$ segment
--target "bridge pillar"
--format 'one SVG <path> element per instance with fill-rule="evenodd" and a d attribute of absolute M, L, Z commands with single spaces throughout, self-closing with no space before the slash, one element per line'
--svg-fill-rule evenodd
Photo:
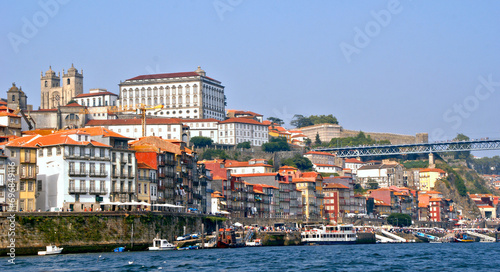
<path fill-rule="evenodd" d="M 434 169 L 435 167 L 435 161 L 433 153 L 429 153 L 429 168 Z"/>

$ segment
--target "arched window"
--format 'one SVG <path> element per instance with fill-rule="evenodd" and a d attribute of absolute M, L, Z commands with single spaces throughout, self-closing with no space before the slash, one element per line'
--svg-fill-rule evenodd
<path fill-rule="evenodd" d="M 70 85 L 70 79 L 68 77 L 67 81 L 67 85 Z"/>
<path fill-rule="evenodd" d="M 147 96 L 150 97 L 151 97 L 151 88 L 148 88 L 147 91 Z"/>
<path fill-rule="evenodd" d="M 152 105 L 151 102 L 152 101 L 151 98 L 148 98 L 147 101 L 147 105 L 150 106 Z"/>
<path fill-rule="evenodd" d="M 45 87 L 49 86 L 48 85 L 48 82 L 46 80 L 45 82 Z"/>
<path fill-rule="evenodd" d="M 94 97 L 93 99 L 93 105 L 95 108 L 96 105 L 96 101 Z"/>
<path fill-rule="evenodd" d="M 198 97 L 195 95 L 193 99 L 193 103 L 198 103 Z"/>
<path fill-rule="evenodd" d="M 133 100 L 131 97 L 129 100 L 129 107 L 132 107 L 133 105 Z"/>
<path fill-rule="evenodd" d="M 174 104 L 176 104 L 176 99 L 174 95 L 172 98 L 172 104 L 176 105 Z"/>
<path fill-rule="evenodd" d="M 190 102 L 190 97 L 188 94 L 186 97 L 186 104 L 189 104 Z"/>
<path fill-rule="evenodd" d="M 139 104 L 139 100 L 137 97 L 135 100 L 135 105 L 133 106 L 137 107 Z"/>
<path fill-rule="evenodd" d="M 179 96 L 178 99 L 178 104 L 182 104 L 182 96 Z"/>
<path fill-rule="evenodd" d="M 145 98 L 142 98 L 141 100 L 141 104 L 143 104 L 144 106 L 145 102 Z"/>
<path fill-rule="evenodd" d="M 160 87 L 159 91 L 159 95 L 162 96 L 164 95 L 164 91 L 163 87 Z"/>
<path fill-rule="evenodd" d="M 135 97 L 139 97 L 139 90 L 137 87 L 135 90 Z"/>
<path fill-rule="evenodd" d="M 141 91 L 141 96 L 144 97 L 145 97 L 145 88 L 142 88 Z"/>
<path fill-rule="evenodd" d="M 193 94 L 197 94 L 198 90 L 198 86 L 196 85 L 197 84 L 193 85 Z"/>
<path fill-rule="evenodd" d="M 186 92 L 186 94 L 189 95 L 190 93 L 190 86 L 188 85 L 185 86 Z"/>
<path fill-rule="evenodd" d="M 154 96 L 158 96 L 158 88 L 155 87 L 153 90 L 153 94 Z"/>
<path fill-rule="evenodd" d="M 165 104 L 168 105 L 170 104 L 170 100 L 168 95 L 165 99 Z"/>
<path fill-rule="evenodd" d="M 180 84 L 178 87 L 178 94 L 181 95 L 182 93 L 182 87 Z"/>
<path fill-rule="evenodd" d="M 15 95 L 12 96 L 12 100 L 14 103 L 15 99 Z"/>
<path fill-rule="evenodd" d="M 99 96 L 98 101 L 98 106 L 102 106 L 101 99 Z"/>
<path fill-rule="evenodd" d="M 156 105 L 154 106 L 158 105 L 158 100 L 156 96 L 154 99 L 154 104 L 152 105 Z"/>
<path fill-rule="evenodd" d="M 172 95 L 176 95 L 176 87 L 174 86 L 172 86 Z"/>
<path fill-rule="evenodd" d="M 126 98 L 127 96 L 127 92 L 128 91 L 124 90 L 122 92 L 122 98 Z"/>
<path fill-rule="evenodd" d="M 160 104 L 162 104 L 163 106 L 164 102 L 164 98 L 162 97 L 160 97 Z"/>
<path fill-rule="evenodd" d="M 132 98 L 133 96 L 133 90 L 131 89 L 129 89 L 129 98 Z"/>

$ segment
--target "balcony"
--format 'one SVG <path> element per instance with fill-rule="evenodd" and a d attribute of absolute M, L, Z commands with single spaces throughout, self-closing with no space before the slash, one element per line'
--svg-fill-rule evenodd
<path fill-rule="evenodd" d="M 121 193 L 121 189 L 117 186 L 111 188 L 111 193 Z"/>
<path fill-rule="evenodd" d="M 176 165 L 176 161 L 174 160 L 166 160 L 166 165 L 168 165 L 172 166 Z"/>
<path fill-rule="evenodd" d="M 135 174 L 133 172 L 129 172 L 131 173 L 128 173 L 128 178 L 132 179 L 135 178 Z"/>
<path fill-rule="evenodd" d="M 164 166 L 165 164 L 165 160 L 159 160 L 158 162 L 158 166 Z"/>
<path fill-rule="evenodd" d="M 21 174 L 20 179 L 36 179 L 36 175 L 34 174 Z"/>
<path fill-rule="evenodd" d="M 82 188 L 80 187 L 76 188 L 78 187 L 69 187 L 68 190 L 69 193 L 72 194 L 86 194 L 88 190 L 87 189 L 86 187 Z"/>
<path fill-rule="evenodd" d="M 90 194 L 103 195 L 107 194 L 107 189 L 105 188 L 90 188 L 89 193 Z"/>
<path fill-rule="evenodd" d="M 107 177 L 108 174 L 107 171 L 97 171 L 99 172 L 90 171 L 89 176 L 92 177 Z"/>
<path fill-rule="evenodd" d="M 159 174 L 158 172 L 158 177 L 163 178 L 166 176 L 165 172 L 160 172 Z"/>
<path fill-rule="evenodd" d="M 101 160 L 105 161 L 110 160 L 110 157 L 108 156 L 98 156 L 94 158 L 96 159 L 94 160 Z"/>
<path fill-rule="evenodd" d="M 112 175 L 112 177 L 117 178 L 119 177 L 119 173 L 117 172 L 113 172 Z"/>
<path fill-rule="evenodd" d="M 126 172 L 121 172 L 120 174 L 120 178 L 126 178 L 128 176 Z"/>
<path fill-rule="evenodd" d="M 70 169 L 68 174 L 70 175 L 68 176 L 78 176 L 82 177 L 87 176 L 88 172 L 83 170 L 78 171 Z"/>

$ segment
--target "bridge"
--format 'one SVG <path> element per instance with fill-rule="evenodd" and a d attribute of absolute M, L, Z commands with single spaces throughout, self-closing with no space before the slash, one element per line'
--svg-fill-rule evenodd
<path fill-rule="evenodd" d="M 403 144 L 397 145 L 383 145 L 361 146 L 353 147 L 331 148 L 319 148 L 312 151 L 320 151 L 329 152 L 336 155 L 338 157 L 342 157 L 346 158 L 353 157 L 379 156 L 398 155 L 421 154 L 430 154 L 442 152 L 476 151 L 493 150 L 500 150 L 500 139 L 493 139 L 483 138 L 485 139 L 461 141 L 452 141 L 428 143 Z"/>

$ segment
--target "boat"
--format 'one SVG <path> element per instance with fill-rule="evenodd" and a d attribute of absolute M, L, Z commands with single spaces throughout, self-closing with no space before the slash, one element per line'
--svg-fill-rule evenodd
<path fill-rule="evenodd" d="M 248 241 L 244 244 L 247 246 L 262 246 L 262 244 L 261 239 L 256 239 L 252 241 Z"/>
<path fill-rule="evenodd" d="M 245 245 L 242 243 L 237 242 L 235 230 L 233 229 L 226 229 L 220 228 L 218 234 L 216 247 L 219 248 L 227 248 L 242 247 Z"/>
<path fill-rule="evenodd" d="M 352 224 L 350 225 L 318 225 L 306 226 L 304 231 L 301 234 L 301 241 L 303 244 L 314 245 L 320 245 L 343 244 L 353 244 L 357 242 L 357 237 L 356 232 Z"/>
<path fill-rule="evenodd" d="M 458 235 L 454 237 L 454 242 L 464 243 L 475 242 L 475 240 L 471 238 L 471 237 L 466 234 L 458 233 L 460 234 L 456 234 Z"/>
<path fill-rule="evenodd" d="M 148 248 L 151 251 L 168 250 L 172 250 L 176 249 L 176 246 L 168 241 L 169 240 L 156 238 L 154 239 L 153 240 L 153 246 Z"/>
<path fill-rule="evenodd" d="M 118 247 L 114 249 L 113 252 L 124 252 L 125 251 L 125 247 Z"/>
<path fill-rule="evenodd" d="M 176 249 L 178 250 L 188 250 L 199 249 L 199 246 L 195 245 L 190 245 L 192 246 L 180 247 Z"/>
<path fill-rule="evenodd" d="M 50 255 L 59 254 L 62 252 L 63 248 L 59 248 L 59 247 L 52 245 L 48 245 L 50 246 L 46 246 L 46 250 L 44 251 L 38 251 L 38 255 L 42 255 L 42 256 L 46 255 Z"/>

